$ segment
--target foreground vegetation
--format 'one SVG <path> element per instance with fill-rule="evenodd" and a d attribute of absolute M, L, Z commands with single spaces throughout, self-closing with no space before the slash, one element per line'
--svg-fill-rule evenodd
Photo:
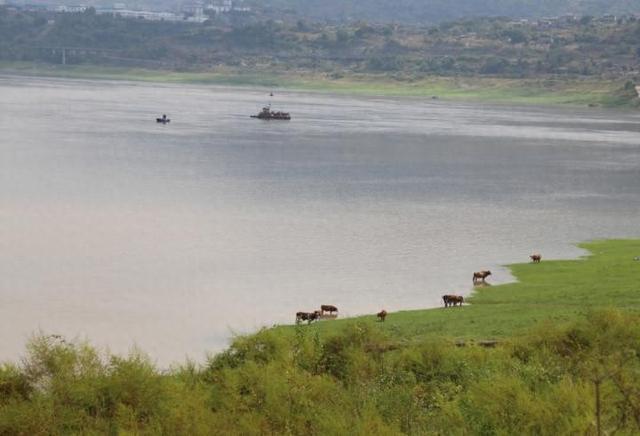
<path fill-rule="evenodd" d="M 632 259 L 640 254 L 640 241 L 609 241 L 584 245 L 594 254 L 587 259 L 512 266 L 519 283 L 481 288 L 470 306 L 390 314 L 386 323 L 376 323 L 371 317 L 265 330 L 250 336 L 236 338 L 231 346 L 201 367 L 188 363 L 163 373 L 138 351 L 127 357 L 104 356 L 86 344 L 73 344 L 54 336 L 33 338 L 21 364 L 6 364 L 0 367 L 0 435 L 77 434 L 165 434 L 169 435 L 230 434 L 545 434 L 638 434 L 640 427 L 640 263 Z M 467 341 L 465 346 L 455 346 L 456 337 L 483 339 L 490 336 L 501 339 L 496 348 L 484 348 Z"/>

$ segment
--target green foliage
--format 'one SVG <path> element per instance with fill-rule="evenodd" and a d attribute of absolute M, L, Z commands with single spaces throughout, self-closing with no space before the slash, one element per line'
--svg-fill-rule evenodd
<path fill-rule="evenodd" d="M 497 57 L 493 57 L 487 59 L 482 66 L 480 72 L 484 74 L 500 74 L 504 73 L 507 69 L 509 65 L 508 61 L 505 59 Z"/>
<path fill-rule="evenodd" d="M 236 348 L 245 352 L 232 365 L 216 364 L 200 369 L 191 363 L 168 372 L 158 371 L 146 358 L 135 352 L 126 358 L 110 356 L 98 360 L 96 352 L 85 344 L 63 344 L 48 337 L 35 337 L 30 344 L 28 356 L 20 366 L 4 366 L 2 372 L 2 386 L 17 386 L 4 394 L 0 406 L 0 434 L 155 434 L 190 435 L 225 434 L 532 434 L 593 434 L 598 413 L 603 431 L 630 434 L 640 432 L 640 315 L 614 310 L 591 312 L 582 320 L 562 326 L 544 325 L 493 350 L 476 346 L 457 347 L 440 336 L 405 345 L 369 325 L 353 322 L 323 340 L 301 330 L 295 341 L 283 345 L 276 337 L 260 332 L 258 341 L 236 339 Z M 595 383 L 599 383 L 600 409 L 595 408 Z M 264 352 L 265 348 L 282 352 Z M 57 383 L 65 379 L 64 388 Z"/>
<path fill-rule="evenodd" d="M 291 20 L 263 15 L 244 20 L 210 20 L 203 25 L 128 19 L 91 12 L 68 14 L 11 11 L 0 6 L 0 61 L 34 61 L 54 65 L 63 63 L 63 46 L 65 65 L 132 66 L 179 71 L 209 71 L 213 68 L 233 68 L 236 73 L 250 74 L 256 77 L 290 71 L 307 75 L 311 72 L 339 73 L 351 78 L 363 73 L 390 73 L 406 82 L 432 75 L 456 77 L 467 76 L 535 77 L 545 75 L 612 77 L 627 80 L 635 74 L 637 63 L 637 48 L 640 35 L 637 20 L 627 17 L 614 22 L 600 18 L 580 21 L 570 18 L 518 21 L 505 18 L 488 18 L 461 19 L 429 27 L 421 25 L 375 24 L 359 21 L 354 23 L 322 24 L 301 20 L 298 16 Z M 618 98 L 612 98 L 611 105 L 630 104 Z"/>
<path fill-rule="evenodd" d="M 71 343 L 58 336 L 36 336 L 30 341 L 22 363 L 0 365 L 0 435 L 101 434 L 179 435 L 328 434 L 385 435 L 390 434 L 476 434 L 499 435 L 526 434 L 596 434 L 599 426 L 603 434 L 638 434 L 640 430 L 640 303 L 637 288 L 639 270 L 633 260 L 640 247 L 639 241 L 612 241 L 586 244 L 595 254 L 582 261 L 555 261 L 511 266 L 521 283 L 482 288 L 471 307 L 390 314 L 384 324 L 368 318 L 262 330 L 253 335 L 237 337 L 226 351 L 210 359 L 202 368 L 191 361 L 167 371 L 161 371 L 137 350 L 124 357 L 103 355 L 85 343 Z M 509 330 L 495 348 L 485 348 L 467 339 L 463 347 L 434 327 L 424 334 L 418 324 L 441 317 L 446 320 L 446 330 L 481 337 L 508 321 L 523 328 Z M 522 317 L 536 305 L 548 310 L 546 319 L 539 310 L 533 319 Z M 578 308 L 563 318 L 554 316 L 570 307 Z M 491 317 L 483 316 L 483 307 L 490 308 Z M 606 308 L 612 300 L 618 308 Z"/>
<path fill-rule="evenodd" d="M 506 39 L 509 42 L 513 44 L 518 44 L 522 43 L 527 42 L 528 38 L 526 34 L 522 30 L 518 29 L 508 29 L 501 32 L 502 37 Z"/>

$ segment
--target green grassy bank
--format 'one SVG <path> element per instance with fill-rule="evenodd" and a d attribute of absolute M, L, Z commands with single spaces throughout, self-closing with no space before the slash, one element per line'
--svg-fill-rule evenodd
<path fill-rule="evenodd" d="M 637 107 L 640 102 L 633 90 L 624 90 L 624 80 L 614 80 L 562 78 L 516 79 L 481 77 L 411 77 L 388 74 L 347 74 L 334 78 L 330 75 L 307 72 L 249 72 L 224 69 L 206 72 L 187 72 L 78 65 L 68 66 L 14 62 L 10 63 L 0 63 L 0 73 L 52 77 L 141 81 L 165 83 L 207 84 L 264 87 L 271 89 L 286 89 L 354 95 L 432 98 L 450 100 L 521 104 L 591 106 L 626 108 Z"/>
<path fill-rule="evenodd" d="M 103 354 L 86 344 L 75 344 L 50 335 L 33 338 L 21 363 L 0 365 L 0 435 L 263 435 L 267 434 L 314 435 L 563 435 L 640 434 L 640 260 L 640 240 L 584 243 L 592 255 L 582 260 L 512 265 L 519 283 L 479 288 L 471 306 L 391 313 L 385 323 L 375 322 L 371 317 L 269 329 L 235 339 L 230 347 L 200 366 L 190 362 L 163 372 L 138 351 L 124 357 Z M 483 339 L 489 336 L 501 339 L 496 347 L 486 348 L 468 341 L 464 347 L 454 344 L 457 337 Z"/>
<path fill-rule="evenodd" d="M 540 322 L 562 323 L 578 319 L 592 309 L 614 307 L 626 310 L 640 311 L 640 261 L 635 261 L 633 257 L 640 257 L 640 240 L 610 240 L 585 243 L 579 245 L 591 253 L 588 257 L 576 260 L 544 260 L 540 263 L 517 264 L 509 266 L 518 282 L 494 286 L 477 286 L 473 295 L 465 300 L 471 304 L 465 306 L 400 312 L 389 314 L 385 323 L 377 323 L 374 315 L 355 319 L 366 323 L 375 323 L 376 327 L 399 339 L 420 340 L 433 334 L 462 339 L 499 339 L 521 334 Z M 354 319 L 330 321 L 324 321 L 310 326 L 323 334 L 333 333 Z M 294 327 L 280 327 L 278 331 L 285 335 L 293 335 Z"/>

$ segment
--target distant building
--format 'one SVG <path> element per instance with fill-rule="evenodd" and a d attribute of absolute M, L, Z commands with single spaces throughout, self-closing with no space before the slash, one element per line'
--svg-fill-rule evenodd
<path fill-rule="evenodd" d="M 182 16 L 169 12 L 135 11 L 137 10 L 120 9 L 116 9 L 114 4 L 114 8 L 103 8 L 95 10 L 97 14 L 105 14 L 123 17 L 123 18 L 138 19 L 142 19 L 152 21 L 181 21 L 183 20 Z"/>
<path fill-rule="evenodd" d="M 60 5 L 55 8 L 56 13 L 57 12 L 68 13 L 77 13 L 84 12 L 88 9 L 86 5 Z"/>
<path fill-rule="evenodd" d="M 249 12 L 252 8 L 243 6 L 240 2 L 232 0 L 214 0 L 205 6 L 205 10 L 214 12 L 216 14 L 224 14 L 232 12 Z"/>
<path fill-rule="evenodd" d="M 561 23 L 568 24 L 574 24 L 578 22 L 578 17 L 572 14 L 566 14 L 558 18 Z"/>
<path fill-rule="evenodd" d="M 202 22 L 206 21 L 207 17 L 204 13 L 204 6 L 203 2 L 199 1 L 195 1 L 184 4 L 182 8 L 184 15 L 185 20 L 191 22 Z"/>

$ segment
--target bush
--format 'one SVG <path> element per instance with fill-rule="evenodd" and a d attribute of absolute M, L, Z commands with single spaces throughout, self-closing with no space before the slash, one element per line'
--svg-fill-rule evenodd
<path fill-rule="evenodd" d="M 562 326 L 546 324 L 493 350 L 471 345 L 459 348 L 442 337 L 431 337 L 414 344 L 393 342 L 378 323 L 354 322 L 329 337 L 301 326 L 288 335 L 278 330 L 264 330 L 250 336 L 236 338 L 228 350 L 211 359 L 203 369 L 191 362 L 167 372 L 160 372 L 142 353 L 134 352 L 127 357 L 103 356 L 87 344 L 68 342 L 59 337 L 38 336 L 29 343 L 27 356 L 21 364 L 0 366 L 0 435 L 79 434 L 171 434 L 179 435 L 244 434 L 595 434 L 598 421 L 604 433 L 637 434 L 640 430 L 640 315 L 611 310 L 590 313 L 583 320 Z"/>

